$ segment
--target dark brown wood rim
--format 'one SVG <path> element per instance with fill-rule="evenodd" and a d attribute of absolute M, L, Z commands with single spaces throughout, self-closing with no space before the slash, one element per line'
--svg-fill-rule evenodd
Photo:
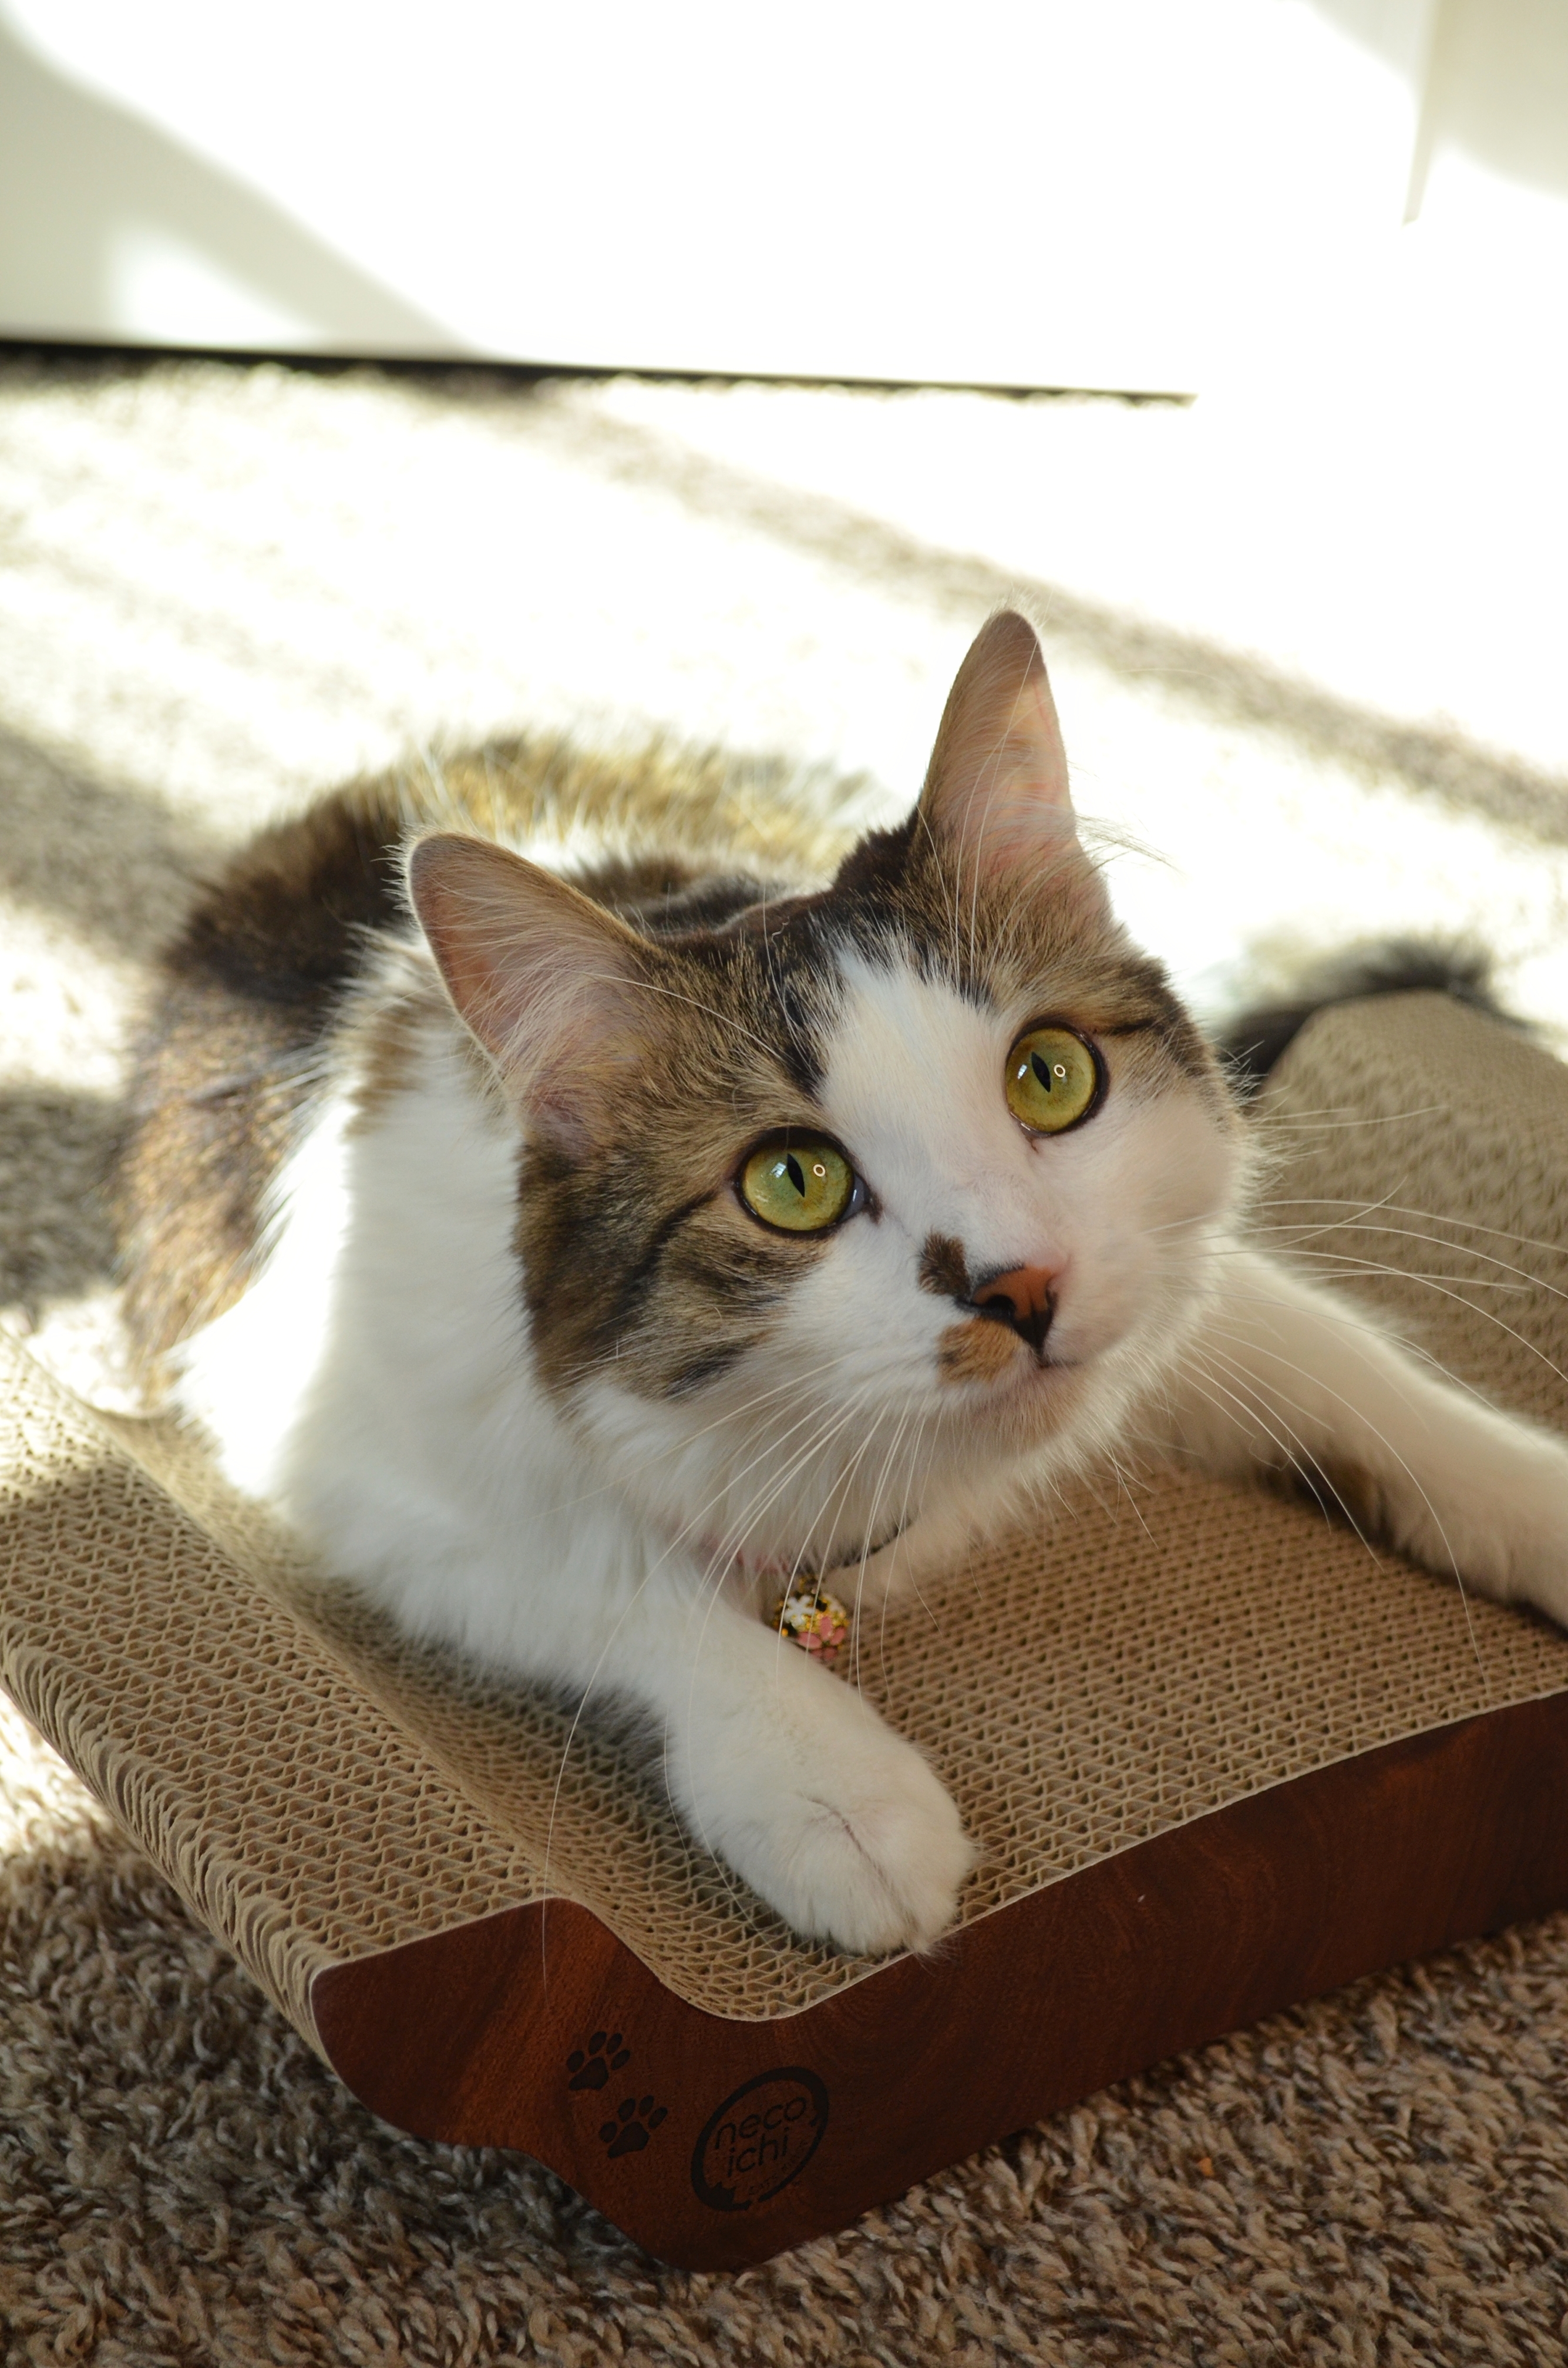
<path fill-rule="evenodd" d="M 1113 2081 L 1369 1972 L 1568 1904 L 1568 1691 L 1429 1730 L 1252 1795 L 1048 1885 L 966 1926 L 924 1960 L 902 1956 L 814 2007 L 762 2021 L 727 2020 L 676 1997 L 591 1912 L 564 1898 L 535 1903 L 322 1971 L 311 1992 L 317 2033 L 329 2060 L 361 2100 L 392 2123 L 430 2139 L 523 2148 L 544 2161 L 653 2254 L 690 2269 L 738 2268 L 840 2226 L 937 2169 Z"/>

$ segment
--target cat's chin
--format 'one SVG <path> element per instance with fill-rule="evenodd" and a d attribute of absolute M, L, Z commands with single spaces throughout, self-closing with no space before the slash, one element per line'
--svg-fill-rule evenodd
<path fill-rule="evenodd" d="M 730 1558 L 730 1569 L 767 1612 L 783 1585 L 817 1583 L 862 1610 L 900 1597 L 912 1583 L 950 1569 L 971 1551 L 1006 1528 L 1031 1498 L 1042 1470 L 1075 1462 L 1084 1428 L 1084 1399 L 1093 1381 L 1093 1360 L 1040 1364 L 1031 1355 L 994 1383 L 971 1390 L 966 1408 L 969 1450 L 932 1488 L 919 1510 L 899 1524 L 881 1523 L 869 1546 L 858 1538 L 786 1538 Z"/>
<path fill-rule="evenodd" d="M 1005 1439 L 1019 1445 L 1036 1445 L 1070 1425 L 1085 1395 L 1090 1371 L 1088 1364 L 1074 1360 L 1041 1360 L 1022 1353 L 994 1380 L 971 1387 L 968 1412 L 972 1421 L 988 1423 L 1000 1429 Z"/>

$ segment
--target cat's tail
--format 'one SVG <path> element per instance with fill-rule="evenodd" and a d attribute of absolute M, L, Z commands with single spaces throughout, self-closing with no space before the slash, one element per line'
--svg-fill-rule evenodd
<path fill-rule="evenodd" d="M 1271 997 L 1260 998 L 1210 1026 L 1210 1038 L 1224 1059 L 1238 1090 L 1244 1096 L 1255 1093 L 1310 1018 L 1329 1006 L 1380 996 L 1424 992 L 1445 994 L 1515 1030 L 1528 1033 L 1529 1023 L 1505 1008 L 1494 992 L 1494 956 L 1472 939 L 1399 937 L 1377 941 L 1360 941 L 1301 965 Z"/>

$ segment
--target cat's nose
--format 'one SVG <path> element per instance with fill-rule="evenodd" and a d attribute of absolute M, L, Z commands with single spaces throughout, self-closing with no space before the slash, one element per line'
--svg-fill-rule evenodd
<path fill-rule="evenodd" d="M 1045 1345 L 1055 1311 L 1055 1288 L 1060 1269 L 1042 1267 L 1022 1267 L 990 1277 L 974 1291 L 971 1303 L 980 1312 L 994 1320 L 1006 1322 L 1028 1343 L 1038 1359 L 1043 1360 Z"/>

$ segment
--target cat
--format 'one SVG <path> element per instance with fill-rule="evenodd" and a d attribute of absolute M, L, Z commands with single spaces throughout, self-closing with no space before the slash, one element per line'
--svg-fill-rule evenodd
<path fill-rule="evenodd" d="M 428 780 L 351 787 L 260 837 L 204 895 L 164 962 L 122 1171 L 128 1321 L 142 1352 L 242 1486 L 274 1501 L 335 1573 L 364 1587 L 403 1627 L 552 1687 L 628 1703 L 653 1723 L 687 1827 L 801 1933 L 857 1952 L 928 1947 L 952 1921 L 973 1849 L 937 1774 L 849 1685 L 779 1639 L 767 1616 L 790 1581 L 812 1573 L 866 1606 L 1032 1512 L 1052 1484 L 1136 1433 L 1224 1474 L 1326 1473 L 1398 1547 L 1434 1569 L 1568 1620 L 1568 1445 L 1448 1385 L 1368 1316 L 1247 1244 L 1258 1155 L 1232 1080 L 1155 961 L 1131 943 L 1074 818 L 1058 718 L 1034 629 L 1010 610 L 984 625 L 952 685 L 920 798 L 903 825 L 863 835 L 830 871 L 774 816 L 747 820 L 717 763 L 604 762 L 522 743 Z"/>

